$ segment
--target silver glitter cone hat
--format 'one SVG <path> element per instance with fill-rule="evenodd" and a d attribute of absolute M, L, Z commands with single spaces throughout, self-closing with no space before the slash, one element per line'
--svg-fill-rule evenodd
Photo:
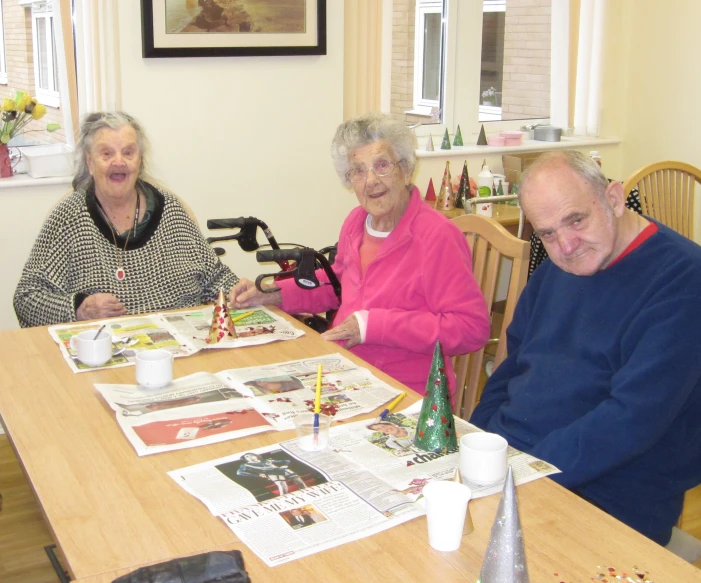
<path fill-rule="evenodd" d="M 512 468 L 509 466 L 498 510 L 493 524 L 478 583 L 529 583 L 529 579 L 522 532 L 520 521 Z"/>

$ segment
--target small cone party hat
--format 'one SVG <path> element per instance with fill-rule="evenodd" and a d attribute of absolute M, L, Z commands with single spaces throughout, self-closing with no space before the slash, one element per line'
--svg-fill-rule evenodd
<path fill-rule="evenodd" d="M 455 206 L 456 208 L 465 209 L 468 205 L 467 201 L 470 196 L 468 166 L 465 160 L 462 172 L 460 182 L 456 196 Z"/>
<path fill-rule="evenodd" d="M 426 144 L 426 151 L 434 151 L 434 146 L 432 136 L 430 133 Z"/>
<path fill-rule="evenodd" d="M 450 140 L 447 128 L 446 128 L 443 139 L 441 145 L 441 149 L 443 149 L 450 150 L 451 148 Z"/>
<path fill-rule="evenodd" d="M 432 178 L 430 178 L 426 193 L 424 200 L 434 209 L 436 205 L 436 196 L 435 189 L 433 183 Z"/>
<path fill-rule="evenodd" d="M 436 205 L 436 210 L 451 210 L 455 208 L 455 194 L 453 190 L 452 181 L 450 171 L 450 162 L 447 160 L 442 182 L 439 193 Z"/>
<path fill-rule="evenodd" d="M 208 338 L 206 341 L 210 345 L 221 341 L 226 337 L 237 338 L 237 336 L 234 325 L 232 322 L 227 303 L 226 297 L 223 290 L 220 289 L 219 295 L 213 311 L 213 316 Z"/>
<path fill-rule="evenodd" d="M 486 134 L 484 127 L 482 124 L 477 143 L 477 145 L 488 145 Z"/>
<path fill-rule="evenodd" d="M 458 125 L 455 133 L 453 142 L 453 146 L 463 146 L 463 141 L 461 133 L 460 126 Z"/>
<path fill-rule="evenodd" d="M 520 522 L 512 468 L 509 466 L 501 498 L 491 532 L 490 538 L 481 569 L 479 583 L 529 583 L 529 576 L 526 561 L 522 532 Z"/>
<path fill-rule="evenodd" d="M 437 341 L 426 387 L 426 392 L 417 425 L 414 441 L 414 446 L 425 451 L 449 453 L 457 450 L 457 439 L 448 388 L 445 365 L 439 341 Z"/>

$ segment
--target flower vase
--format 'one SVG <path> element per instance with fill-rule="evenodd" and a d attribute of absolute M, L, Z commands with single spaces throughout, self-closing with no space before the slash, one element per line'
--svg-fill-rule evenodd
<path fill-rule="evenodd" d="M 13 176 L 13 169 L 9 151 L 7 144 L 0 144 L 0 178 L 11 177 Z"/>

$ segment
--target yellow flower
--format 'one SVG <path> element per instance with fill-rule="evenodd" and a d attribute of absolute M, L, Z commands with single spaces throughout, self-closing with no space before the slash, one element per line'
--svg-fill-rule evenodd
<path fill-rule="evenodd" d="M 41 119 L 46 113 L 46 108 L 43 104 L 36 103 L 31 113 L 32 118 L 36 120 Z"/>
<path fill-rule="evenodd" d="M 16 103 L 17 105 L 17 110 L 20 111 L 24 111 L 28 104 L 31 103 L 31 98 L 28 94 L 24 93 L 21 93 L 21 95 L 18 93 L 19 98 Z"/>
<path fill-rule="evenodd" d="M 15 109 L 15 101 L 9 98 L 5 98 L 2 103 L 2 110 L 5 111 L 11 111 Z"/>

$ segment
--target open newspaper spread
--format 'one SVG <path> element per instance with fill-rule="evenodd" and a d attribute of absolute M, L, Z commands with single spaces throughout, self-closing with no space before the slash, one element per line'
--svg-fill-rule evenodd
<path fill-rule="evenodd" d="M 265 431 L 294 429 L 294 419 L 298 414 L 313 411 L 318 365 L 322 364 L 321 412 L 339 420 L 370 412 L 392 399 L 400 392 L 343 356 L 337 353 L 325 356 L 255 367 L 225 370 L 215 374 L 202 372 L 179 378 L 160 390 L 143 389 L 137 385 L 95 384 L 97 389 L 115 412 L 118 423 L 140 456 L 224 441 Z"/>
<path fill-rule="evenodd" d="M 169 313 L 162 313 L 111 319 L 84 324 L 76 323 L 58 325 L 49 327 L 49 334 L 59 346 L 66 361 L 75 373 L 134 365 L 136 352 L 161 348 L 174 352 L 175 357 L 188 356 L 206 348 L 232 348 L 257 345 L 282 340 L 289 340 L 302 336 L 304 332 L 294 327 L 284 318 L 261 306 L 250 310 L 232 311 L 232 318 L 253 311 L 250 315 L 234 323 L 238 338 L 225 338 L 221 342 L 210 344 L 206 342 L 212 321 L 213 305 L 201 309 Z M 103 326 L 113 337 L 113 357 L 105 364 L 98 366 L 89 366 L 82 363 L 70 345 L 71 337 L 87 330 L 97 330 Z"/>
<path fill-rule="evenodd" d="M 421 401 L 401 413 L 391 414 L 384 420 L 394 426 L 391 432 L 383 431 L 372 419 L 331 427 L 329 447 L 319 452 L 305 452 L 292 440 L 169 472 L 170 476 L 184 489 L 199 499 L 269 566 L 274 566 L 380 532 L 423 514 L 422 488 L 430 481 L 452 479 L 456 474 L 459 454 L 455 451 L 444 454 L 424 452 L 413 447 L 412 443 L 421 405 Z M 516 486 L 560 471 L 554 466 L 509 447 L 508 458 L 513 470 Z M 489 487 L 470 485 L 473 499 L 502 491 L 503 482 Z M 458 435 L 481 430 L 456 417 Z"/>

